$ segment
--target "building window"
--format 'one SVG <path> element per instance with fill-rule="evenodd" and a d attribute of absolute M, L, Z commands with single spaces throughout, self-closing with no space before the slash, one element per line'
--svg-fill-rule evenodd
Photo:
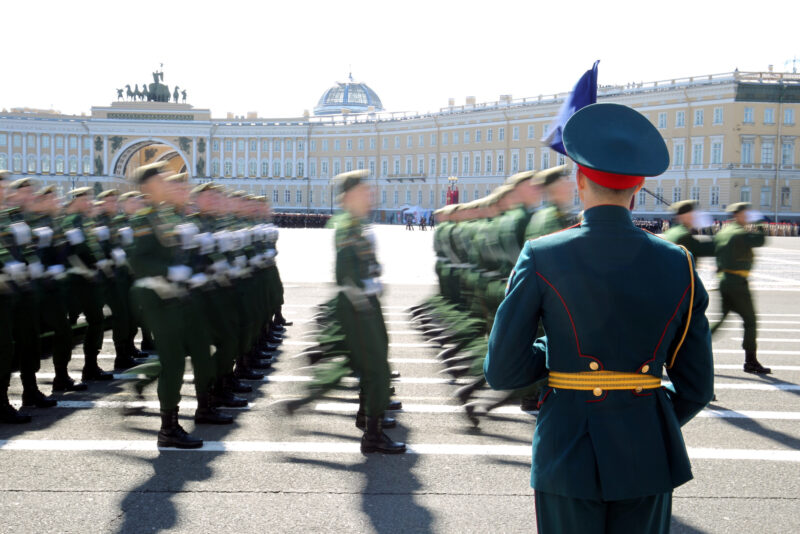
<path fill-rule="evenodd" d="M 514 126 L 512 130 L 512 140 L 519 140 L 519 127 Z"/>
<path fill-rule="evenodd" d="M 492 157 L 489 155 L 487 155 L 486 158 L 485 168 L 484 171 L 486 174 L 490 174 L 492 171 Z"/>
<path fill-rule="evenodd" d="M 740 193 L 740 202 L 751 202 L 751 190 L 750 186 L 745 186 L 741 188 Z"/>
<path fill-rule="evenodd" d="M 349 172 L 353 170 L 352 165 L 352 161 L 349 159 L 348 158 L 345 162 L 345 172 Z"/>
<path fill-rule="evenodd" d="M 229 160 L 225 160 L 224 165 L 224 175 L 228 177 L 230 177 L 233 173 L 233 165 L 231 161 Z"/>
<path fill-rule="evenodd" d="M 91 159 L 87 157 L 84 157 L 82 161 L 82 172 L 85 176 L 86 175 L 92 174 L 91 163 Z M 35 168 L 35 163 L 34 166 Z"/>
<path fill-rule="evenodd" d="M 497 172 L 499 173 L 503 173 L 504 171 L 504 157 L 501 153 L 501 155 L 498 155 L 498 161 Z"/>
<path fill-rule="evenodd" d="M 712 143 L 711 162 L 713 164 L 722 164 L 722 144 L 723 143 L 719 142 Z"/>
<path fill-rule="evenodd" d="M 388 173 L 388 161 L 384 160 L 382 162 L 382 170 L 381 175 L 384 177 L 386 177 Z"/>
<path fill-rule="evenodd" d="M 442 135 L 442 145 L 448 145 L 449 143 L 449 134 L 448 132 L 444 132 Z"/>
<path fill-rule="evenodd" d="M 765 108 L 764 111 L 764 124 L 770 124 L 770 125 L 775 123 L 774 110 L 775 112 L 774 108 Z"/>
<path fill-rule="evenodd" d="M 700 201 L 700 187 L 698 186 L 692 186 L 691 190 L 690 191 L 690 196 L 691 200 L 698 202 Z"/>
<path fill-rule="evenodd" d="M 762 142 L 761 151 L 761 161 L 762 165 L 767 165 L 771 166 L 774 161 L 774 146 L 772 142 Z"/>
<path fill-rule="evenodd" d="M 419 147 L 423 147 L 424 145 L 424 135 L 420 134 L 418 137 L 418 145 Z"/>
<path fill-rule="evenodd" d="M 56 159 L 55 165 L 56 173 L 59 174 L 63 174 L 64 172 L 64 160 L 63 156 L 57 156 Z"/>
<path fill-rule="evenodd" d="M 212 151 L 215 152 L 219 152 L 219 140 L 215 139 L 212 142 Z"/>
<path fill-rule="evenodd" d="M 409 177 L 412 173 L 412 162 L 411 158 L 407 158 L 405 167 L 406 169 L 406 175 L 409 175 Z"/>
<path fill-rule="evenodd" d="M 674 151 L 673 164 L 676 168 L 684 165 L 684 144 L 679 144 L 674 146 Z"/>
<path fill-rule="evenodd" d="M 755 144 L 751 141 L 743 141 L 741 147 L 741 163 L 744 165 L 751 165 L 753 162 L 753 146 Z"/>
<path fill-rule="evenodd" d="M 453 140 L 452 144 L 456 145 L 459 144 L 459 133 L 457 132 L 453 132 Z"/>
<path fill-rule="evenodd" d="M 316 170 L 316 160 L 312 159 L 309 163 L 309 176 L 314 179 L 317 175 Z"/>
<path fill-rule="evenodd" d="M 231 152 L 232 150 L 232 140 L 230 139 L 225 139 L 224 144 L 225 152 Z"/>
<path fill-rule="evenodd" d="M 6 146 L 7 144 L 7 134 L 3 133 L 0 133 L 0 146 Z M 48 145 L 49 143 L 49 137 L 48 139 Z M 44 136 L 43 139 L 44 141 Z"/>
<path fill-rule="evenodd" d="M 238 139 L 237 142 L 237 151 L 242 152 L 244 152 L 245 148 L 245 141 L 242 139 Z"/>
<path fill-rule="evenodd" d="M 514 173 L 518 172 L 519 166 L 519 158 L 518 154 L 512 154 L 512 157 L 511 172 Z"/>
<path fill-rule="evenodd" d="M 442 157 L 441 170 L 442 174 L 447 174 L 448 170 L 447 169 L 447 159 L 446 157 Z"/>
<path fill-rule="evenodd" d="M 751 107 L 745 107 L 744 110 L 743 123 L 748 124 L 753 124 L 754 122 L 754 109 Z"/>
<path fill-rule="evenodd" d="M 264 176 L 268 176 L 269 172 L 269 161 L 266 160 L 261 162 L 261 175 Z"/>
<path fill-rule="evenodd" d="M 32 156 L 28 156 L 27 165 L 27 174 L 31 174 L 36 172 L 36 162 L 34 157 Z"/>
<path fill-rule="evenodd" d="M 431 158 L 429 164 L 429 175 L 434 176 L 436 173 L 436 160 L 435 158 Z"/>
<path fill-rule="evenodd" d="M 664 197 L 664 191 L 663 187 L 657 187 L 655 191 L 656 198 L 657 197 L 663 199 Z"/>
<path fill-rule="evenodd" d="M 264 139 L 262 142 L 262 151 L 265 152 L 269 152 L 270 148 L 270 143 L 268 139 Z"/>
<path fill-rule="evenodd" d="M 44 175 L 50 173 L 50 161 L 49 156 L 43 156 L 41 160 L 41 170 Z M 5 168 L 5 160 L 0 163 L 0 168 Z"/>
<path fill-rule="evenodd" d="M 274 161 L 273 163 L 272 176 L 275 177 L 280 177 L 281 175 L 281 162 L 279 161 Z"/>
<path fill-rule="evenodd" d="M 462 165 L 462 173 L 467 174 L 469 173 L 469 167 L 470 159 L 468 155 L 463 156 Z"/>
<path fill-rule="evenodd" d="M 304 141 L 302 140 L 298 140 L 296 145 L 297 147 L 297 151 L 304 151 Z M 363 147 L 363 141 L 362 143 L 362 149 Z"/>
<path fill-rule="evenodd" d="M 317 145 L 316 140 L 312 139 L 311 141 L 310 139 L 310 152 L 316 152 L 317 148 Z"/>
<path fill-rule="evenodd" d="M 640 190 L 638 194 L 638 206 L 642 207 L 646 205 L 646 194 L 644 190 Z M 576 194 L 577 196 L 577 192 L 576 190 Z"/>
<path fill-rule="evenodd" d="M 337 160 L 333 162 L 333 175 L 335 176 L 341 173 L 341 164 L 339 160 Z"/>
<path fill-rule="evenodd" d="M 393 163 L 394 163 L 394 173 L 393 171 L 394 176 L 399 176 L 400 174 L 400 164 L 399 160 L 395 159 Z"/>
<path fill-rule="evenodd" d="M 478 189 L 475 189 L 473 195 L 473 200 L 477 200 L 480 198 L 480 194 Z"/>
<path fill-rule="evenodd" d="M 50 147 L 50 137 L 46 135 L 42 135 L 41 140 L 42 148 L 46 149 Z M 5 145 L 5 135 L 4 133 L 1 137 L 0 141 L 0 145 Z"/>
<path fill-rule="evenodd" d="M 781 207 L 791 207 L 791 189 L 787 186 L 783 186 L 781 189 Z"/>
<path fill-rule="evenodd" d="M 665 112 L 660 112 L 658 115 L 658 128 L 663 129 L 667 127 L 667 113 Z"/>
<path fill-rule="evenodd" d="M 418 190 L 417 199 L 417 205 L 421 206 L 422 204 L 422 190 Z"/>
<path fill-rule="evenodd" d="M 480 164 L 481 160 L 480 156 L 475 156 L 474 159 L 474 164 L 473 173 L 477 176 L 480 172 Z"/>
<path fill-rule="evenodd" d="M 69 148 L 72 149 L 76 149 L 77 147 L 77 137 L 73 136 L 69 136 Z"/>
<path fill-rule="evenodd" d="M 504 127 L 500 127 L 498 130 L 498 141 L 503 141 L 505 138 L 505 129 Z"/>
<path fill-rule="evenodd" d="M 257 152 L 257 140 L 253 139 L 252 138 L 249 142 L 249 151 L 252 152 Z"/>
<path fill-rule="evenodd" d="M 387 192 L 386 190 L 382 190 L 381 193 L 381 205 L 385 207 L 386 206 L 387 198 Z"/>
<path fill-rule="evenodd" d="M 452 166 L 451 173 L 454 175 L 458 174 L 458 158 L 457 156 L 453 156 L 452 161 Z"/>
<path fill-rule="evenodd" d="M 534 154 L 533 152 L 529 152 L 526 156 L 526 170 L 533 170 L 534 168 Z"/>
<path fill-rule="evenodd" d="M 783 121 L 785 125 L 794 125 L 795 122 L 794 117 L 794 109 L 792 108 L 785 108 L 784 111 L 784 116 Z"/>
<path fill-rule="evenodd" d="M 397 206 L 399 203 L 399 192 L 400 191 L 396 190 L 393 192 L 393 196 L 394 206 Z"/>
<path fill-rule="evenodd" d="M 385 136 L 382 140 L 382 149 L 388 149 L 388 138 L 386 137 Z"/>
<path fill-rule="evenodd" d="M 697 143 L 699 144 L 693 144 L 692 149 L 692 165 L 698 165 L 696 166 L 702 165 L 703 161 L 703 144 Z"/>
<path fill-rule="evenodd" d="M 293 141 L 290 139 L 286 139 L 284 142 L 286 152 L 294 150 L 293 149 Z"/>
<path fill-rule="evenodd" d="M 217 176 L 219 175 L 220 169 L 220 163 L 218 159 L 214 159 L 213 161 L 212 159 L 212 165 L 211 167 L 212 171 L 212 175 Z"/>
<path fill-rule="evenodd" d="M 534 125 L 529 125 L 527 128 L 527 138 L 529 139 L 533 139 L 535 136 L 535 129 Z"/>
<path fill-rule="evenodd" d="M 302 162 L 298 162 L 297 165 L 297 176 L 300 177 L 304 177 L 304 163 Z"/>
<path fill-rule="evenodd" d="M 542 151 L 541 158 L 541 169 L 546 169 L 550 167 L 550 157 L 549 150 L 545 150 Z"/>
<path fill-rule="evenodd" d="M 321 177 L 323 178 L 327 178 L 329 174 L 329 165 L 327 161 L 322 161 L 321 164 Z"/>
<path fill-rule="evenodd" d="M 399 136 L 395 136 L 394 139 L 394 147 L 395 149 L 399 149 L 400 147 L 400 138 Z"/>
<path fill-rule="evenodd" d="M 370 161 L 369 164 L 369 170 L 370 176 L 374 176 L 375 174 L 375 165 L 376 167 L 375 161 Z"/>
<path fill-rule="evenodd" d="M 326 152 L 329 151 L 329 140 L 327 139 L 323 139 L 322 142 L 322 151 Z"/>
<path fill-rule="evenodd" d="M 359 138 L 358 141 L 358 150 L 363 151 L 365 146 L 364 144 L 364 140 L 363 138 Z"/>
<path fill-rule="evenodd" d="M 480 130 L 475 130 L 475 141 L 476 143 L 480 143 L 482 139 L 482 131 Z"/>
<path fill-rule="evenodd" d="M 762 187 L 760 191 L 760 205 L 763 207 L 767 207 L 771 205 L 771 187 Z"/>
<path fill-rule="evenodd" d="M 718 125 L 722 124 L 723 122 L 723 108 L 721 107 L 715 107 L 713 113 L 713 124 Z"/>
<path fill-rule="evenodd" d="M 545 138 L 548 136 L 550 126 L 549 124 L 545 124 L 544 126 L 543 124 L 543 132 L 542 137 Z"/>
<path fill-rule="evenodd" d="M 794 147 L 792 143 L 788 142 L 784 142 L 782 145 L 782 149 L 781 162 L 783 166 L 789 166 L 793 165 L 794 153 Z"/>
<path fill-rule="evenodd" d="M 302 190 L 297 190 L 296 193 L 296 202 L 298 205 L 302 204 Z"/>
<path fill-rule="evenodd" d="M 364 161 L 360 159 L 357 162 L 357 169 L 359 170 L 363 170 L 364 168 Z"/>
<path fill-rule="evenodd" d="M 424 159 L 419 157 L 418 161 L 417 170 L 417 174 L 420 175 L 420 176 L 424 174 Z"/>
<path fill-rule="evenodd" d="M 55 141 L 56 139 L 55 145 L 56 149 L 63 149 L 64 147 L 64 140 L 63 136 L 56 136 Z M 18 146 L 17 143 L 19 136 L 14 136 L 14 146 Z"/>
<path fill-rule="evenodd" d="M 440 193 L 440 204 L 444 205 L 446 201 L 446 190 L 443 188 Z"/>
<path fill-rule="evenodd" d="M 685 125 L 685 112 L 683 111 L 679 111 L 677 112 L 676 113 L 676 117 L 675 126 L 678 127 L 684 127 Z"/>
<path fill-rule="evenodd" d="M 288 189 L 287 188 L 284 192 L 284 203 L 288 205 L 289 204 L 291 203 L 291 191 Z"/>
<path fill-rule="evenodd" d="M 237 176 L 244 176 L 245 172 L 245 161 L 242 157 L 237 160 Z"/>
<path fill-rule="evenodd" d="M 673 187 L 673 196 L 672 203 L 677 202 L 681 200 L 681 190 L 680 186 L 677 186 Z"/>
<path fill-rule="evenodd" d="M 487 138 L 487 142 L 492 142 L 493 140 L 493 129 L 489 128 L 491 129 L 487 129 L 486 138 Z"/>
<path fill-rule="evenodd" d="M 313 204 L 314 200 L 313 199 L 313 190 L 309 190 L 308 195 L 308 200 L 309 204 Z"/>
<path fill-rule="evenodd" d="M 412 148 L 413 146 L 413 139 L 411 135 L 407 135 L 407 148 Z"/>
<path fill-rule="evenodd" d="M 346 150 L 351 151 L 353 147 L 352 139 L 347 139 L 346 142 Z"/>
<path fill-rule="evenodd" d="M 69 173 L 72 174 L 77 174 L 78 168 L 78 161 L 76 157 L 72 156 L 69 160 Z"/>
<path fill-rule="evenodd" d="M 256 176 L 257 172 L 257 161 L 255 160 L 250 160 L 248 166 L 249 176 L 252 177 Z"/>
<path fill-rule="evenodd" d="M 710 193 L 710 205 L 715 207 L 719 206 L 720 188 L 719 186 L 712 186 Z"/>
<path fill-rule="evenodd" d="M 704 110 L 700 109 L 694 111 L 694 121 L 693 125 L 696 126 L 703 126 L 704 118 Z"/>
<path fill-rule="evenodd" d="M 557 159 L 557 165 L 564 165 L 566 161 L 566 157 L 562 154 L 558 154 Z"/>
<path fill-rule="evenodd" d="M 465 131 L 463 134 L 463 138 L 464 144 L 470 144 L 470 133 L 469 131 Z"/>
<path fill-rule="evenodd" d="M 339 152 L 341 151 L 341 140 L 337 139 L 335 140 L 334 141 L 334 151 Z"/>

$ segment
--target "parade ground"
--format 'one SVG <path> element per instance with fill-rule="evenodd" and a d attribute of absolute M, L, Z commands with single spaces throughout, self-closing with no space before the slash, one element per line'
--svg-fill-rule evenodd
<path fill-rule="evenodd" d="M 188 359 L 181 409 L 182 425 L 206 443 L 200 450 L 158 450 L 155 444 L 159 421 L 156 389 L 145 389 L 145 402 L 137 402 L 128 376 L 90 387 L 89 391 L 61 395 L 56 409 L 23 409 L 35 417 L 30 425 L 0 427 L 0 534 L 55 533 L 281 533 L 285 532 L 390 533 L 518 533 L 535 531 L 533 490 L 529 487 L 531 442 L 536 416 L 510 404 L 490 414 L 474 429 L 452 395 L 461 382 L 441 373 L 438 350 L 419 334 L 405 309 L 435 292 L 433 232 L 405 231 L 403 226 L 378 226 L 375 231 L 386 291 L 383 303 L 390 339 L 390 365 L 402 375 L 394 384 L 403 409 L 395 414 L 399 424 L 387 434 L 410 445 L 407 454 L 394 456 L 359 453 L 361 432 L 353 425 L 358 402 L 353 380 L 345 380 L 346 388 L 288 417 L 278 401 L 301 397 L 312 373 L 305 358 L 295 356 L 315 342 L 309 334 L 316 307 L 334 291 L 332 230 L 281 230 L 278 262 L 286 290 L 285 317 L 293 321 L 272 371 L 253 390 L 248 408 L 236 410 L 234 425 L 195 428 L 192 416 L 196 405 Z M 674 492 L 674 533 L 797 533 L 800 515 L 800 290 L 800 238 L 769 238 L 767 246 L 758 250 L 751 281 L 758 314 L 759 360 L 774 371 L 772 375 L 758 376 L 742 373 L 741 320 L 732 316 L 714 338 L 716 400 L 683 429 L 696 478 Z M 703 260 L 697 265 L 711 297 L 709 320 L 718 319 L 720 306 L 713 261 Z M 52 361 L 44 360 L 40 375 L 40 389 L 49 394 L 53 375 Z M 108 370 L 113 364 L 113 345 L 108 331 L 99 365 Z M 83 355 L 76 347 L 70 369 L 79 377 Z M 9 396 L 18 403 L 22 386 L 14 375 Z M 124 406 L 144 405 L 141 415 L 123 415 Z"/>

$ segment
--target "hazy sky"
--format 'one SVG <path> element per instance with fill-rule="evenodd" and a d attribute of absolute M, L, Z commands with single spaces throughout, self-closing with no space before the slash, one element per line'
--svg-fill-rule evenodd
<path fill-rule="evenodd" d="M 53 108 L 66 113 L 89 113 L 91 105 L 105 105 L 116 99 L 116 88 L 153 81 L 151 73 L 164 63 L 165 83 L 186 88 L 190 105 L 211 109 L 214 117 L 257 111 L 260 117 L 292 117 L 312 109 L 325 89 L 335 81 L 345 79 L 351 65 L 354 77 L 373 87 L 389 111 L 433 111 L 445 106 L 450 96 L 460 105 L 469 94 L 481 101 L 497 100 L 500 94 L 511 94 L 515 98 L 568 91 L 583 71 L 600 58 L 599 83 L 604 85 L 744 70 L 791 69 L 785 62 L 800 54 L 795 28 L 800 9 L 791 1 L 725 2 L 705 0 L 657 2 L 637 1 L 446 1 L 442 0 L 368 1 L 187 1 L 169 0 L 157 2 L 4 0 L 2 9 L 4 50 L 0 86 L 0 108 L 22 107 Z"/>

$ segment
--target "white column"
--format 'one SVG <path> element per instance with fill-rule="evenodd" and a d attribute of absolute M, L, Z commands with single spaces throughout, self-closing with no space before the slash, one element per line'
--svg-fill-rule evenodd
<path fill-rule="evenodd" d="M 297 138 L 293 138 L 293 146 L 292 161 L 294 173 L 295 176 L 298 176 L 296 167 L 297 161 L 296 163 L 297 145 Z"/>
<path fill-rule="evenodd" d="M 273 169 L 273 138 L 269 138 L 269 163 L 268 174 L 269 178 L 274 176 Z"/>
<path fill-rule="evenodd" d="M 261 160 L 262 155 L 261 154 L 262 140 L 259 136 L 257 139 L 257 167 L 256 176 L 261 179 L 262 175 L 262 171 L 261 169 L 262 165 Z"/>
<path fill-rule="evenodd" d="M 245 176 L 249 176 L 249 143 L 251 139 L 250 137 L 249 137 L 245 139 Z"/>
<path fill-rule="evenodd" d="M 237 139 L 235 136 L 232 141 L 232 160 L 233 176 L 238 178 L 237 157 Z"/>
<path fill-rule="evenodd" d="M 192 137 L 192 168 L 188 175 L 195 176 L 196 172 L 197 164 L 197 137 Z"/>
<path fill-rule="evenodd" d="M 108 160 L 108 136 L 104 134 L 103 139 L 103 171 L 106 176 L 112 176 L 112 170 L 107 166 L 109 165 Z"/>
<path fill-rule="evenodd" d="M 37 155 L 36 170 L 37 174 L 41 174 L 42 171 L 41 166 L 41 133 L 36 134 L 37 145 L 36 147 Z"/>

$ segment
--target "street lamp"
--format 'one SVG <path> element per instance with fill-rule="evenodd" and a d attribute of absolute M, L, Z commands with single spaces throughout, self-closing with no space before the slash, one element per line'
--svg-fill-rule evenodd
<path fill-rule="evenodd" d="M 448 176 L 448 188 L 447 195 L 446 204 L 454 204 L 458 203 L 458 189 L 457 191 L 458 177 L 456 176 Z"/>

